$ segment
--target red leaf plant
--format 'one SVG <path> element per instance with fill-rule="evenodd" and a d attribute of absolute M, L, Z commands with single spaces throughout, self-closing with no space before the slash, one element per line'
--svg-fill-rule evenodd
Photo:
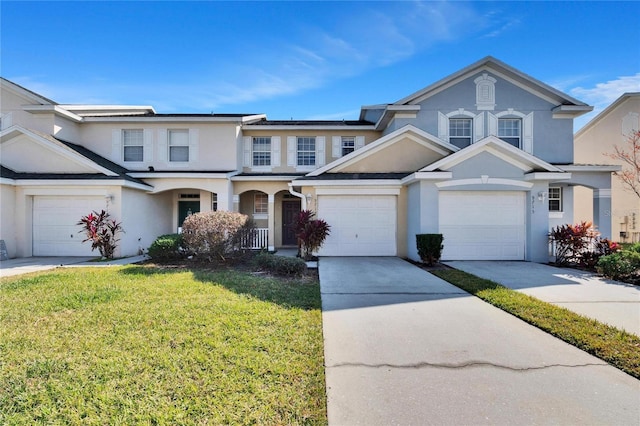
<path fill-rule="evenodd" d="M 118 234 L 124 231 L 120 222 L 111 219 L 109 213 L 103 210 L 99 213 L 96 211 L 90 212 L 87 216 L 83 216 L 78 223 L 83 228 L 78 232 L 84 234 L 86 238 L 82 242 L 86 242 L 90 241 L 92 250 L 98 249 L 102 257 L 108 259 L 113 259 L 115 250 L 119 241 Z"/>

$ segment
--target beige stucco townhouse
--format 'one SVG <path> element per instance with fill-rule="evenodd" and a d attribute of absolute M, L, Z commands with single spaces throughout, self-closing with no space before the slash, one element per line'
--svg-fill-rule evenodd
<path fill-rule="evenodd" d="M 613 159 L 606 155 L 614 152 L 614 145 L 622 148 L 629 152 L 627 140 L 634 131 L 640 130 L 640 92 L 624 94 L 590 121 L 575 134 L 574 149 L 577 163 L 592 164 L 615 164 L 629 168 L 622 161 Z M 612 204 L 610 214 L 612 225 L 612 237 L 615 241 L 626 242 L 640 242 L 640 198 L 621 182 L 617 177 L 612 180 L 611 194 Z M 592 189 L 581 187 L 576 190 L 575 205 L 575 221 L 592 220 L 593 216 L 593 204 Z"/>

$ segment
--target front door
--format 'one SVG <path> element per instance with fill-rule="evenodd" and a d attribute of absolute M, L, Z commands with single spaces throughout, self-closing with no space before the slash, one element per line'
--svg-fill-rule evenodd
<path fill-rule="evenodd" d="M 293 224 L 301 209 L 301 205 L 299 200 L 285 200 L 282 204 L 282 245 L 297 245 L 297 239 L 293 228 Z"/>
<path fill-rule="evenodd" d="M 189 215 L 197 213 L 200 211 L 200 201 L 178 201 L 178 227 L 182 227 L 184 221 Z"/>

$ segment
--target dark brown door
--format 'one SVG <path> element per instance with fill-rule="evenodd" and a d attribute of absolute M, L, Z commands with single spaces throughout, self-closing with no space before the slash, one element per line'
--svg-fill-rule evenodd
<path fill-rule="evenodd" d="M 300 211 L 300 201 L 292 200 L 284 200 L 282 206 L 282 228 L 283 232 L 282 237 L 282 245 L 297 245 L 297 240 L 293 228 L 293 223 Z"/>

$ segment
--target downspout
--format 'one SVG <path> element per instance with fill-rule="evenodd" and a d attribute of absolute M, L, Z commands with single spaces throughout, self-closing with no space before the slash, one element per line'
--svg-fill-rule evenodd
<path fill-rule="evenodd" d="M 302 210 L 307 210 L 307 203 L 306 198 L 303 193 L 295 192 L 293 189 L 293 185 L 290 181 L 290 183 L 288 183 L 289 188 L 289 192 L 293 195 L 301 199 L 301 206 Z"/>

